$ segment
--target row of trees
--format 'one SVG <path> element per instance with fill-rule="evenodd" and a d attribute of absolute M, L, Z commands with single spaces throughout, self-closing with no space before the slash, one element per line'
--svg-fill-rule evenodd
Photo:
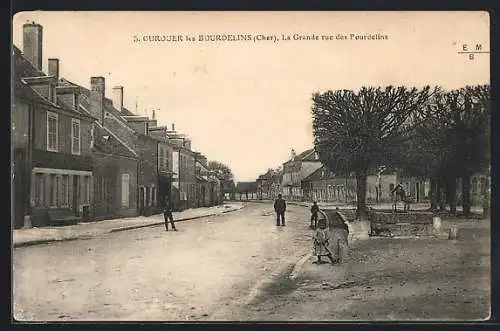
<path fill-rule="evenodd" d="M 470 215 L 470 180 L 473 173 L 487 170 L 490 163 L 490 85 L 478 85 L 447 91 L 439 87 L 432 88 L 428 86 L 421 89 L 389 86 L 385 88 L 375 87 L 362 87 L 359 91 L 341 90 L 313 94 L 312 101 L 313 124 L 316 149 L 322 162 L 332 171 L 337 173 L 354 172 L 357 180 L 357 213 L 359 218 L 366 218 L 366 181 L 368 169 L 388 165 L 399 168 L 407 175 L 431 179 L 431 209 L 444 208 L 447 203 L 452 213 L 456 211 L 456 179 L 462 179 L 462 203 L 464 215 Z"/>
<path fill-rule="evenodd" d="M 207 167 L 208 169 L 215 172 L 217 176 L 221 181 L 221 190 L 223 194 L 228 193 L 234 195 L 235 184 L 234 181 L 234 176 L 230 167 L 223 163 L 216 161 L 209 161 Z"/>

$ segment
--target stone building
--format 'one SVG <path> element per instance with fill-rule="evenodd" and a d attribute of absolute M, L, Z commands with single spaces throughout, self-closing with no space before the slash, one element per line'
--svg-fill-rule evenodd
<path fill-rule="evenodd" d="M 283 198 L 290 200 L 300 201 L 305 199 L 302 183 L 302 180 L 311 174 L 322 166 L 317 154 L 314 149 L 309 149 L 297 155 L 292 149 L 292 154 L 289 161 L 283 163 L 283 170 L 281 183 L 281 187 Z"/>
<path fill-rule="evenodd" d="M 13 223 L 16 228 L 28 223 L 38 225 L 71 222 L 89 218 L 89 207 L 92 202 L 92 160 L 90 146 L 92 117 L 81 111 L 75 102 L 65 102 L 66 99 L 74 100 L 78 96 L 70 91 L 60 91 L 56 88 L 58 77 L 53 75 L 46 75 L 42 70 L 42 26 L 35 23 L 28 23 L 23 25 L 23 52 L 13 46 L 13 79 L 14 99 L 12 105 L 12 137 L 14 178 L 13 183 Z M 57 61 L 49 59 L 49 70 L 58 66 Z"/>

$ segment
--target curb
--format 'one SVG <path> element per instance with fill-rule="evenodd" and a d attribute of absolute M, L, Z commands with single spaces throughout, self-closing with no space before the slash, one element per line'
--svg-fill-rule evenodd
<path fill-rule="evenodd" d="M 279 276 L 284 274 L 291 266 L 295 267 L 295 263 L 291 260 L 290 260 L 271 271 L 269 275 L 261 279 L 253 286 L 248 294 L 244 298 L 243 303 L 243 307 L 251 304 L 260 296 L 263 289 L 268 286 L 274 283 L 279 277 Z M 289 278 L 289 276 L 285 276 L 285 278 Z"/>
<path fill-rule="evenodd" d="M 67 238 L 57 239 L 43 239 L 18 243 L 13 243 L 12 247 L 15 248 L 31 246 L 52 243 L 56 242 L 71 241 L 83 239 L 88 239 L 96 236 L 94 235 L 79 235 L 81 236 Z M 141 228 L 163 225 L 164 221 L 159 222 L 151 223 L 118 228 L 114 228 L 99 234 L 108 233 L 112 233 L 130 230 Z M 204 215 L 189 217 L 176 220 L 174 222 L 180 222 L 192 220 L 201 218 L 214 216 L 236 211 L 243 209 L 246 206 L 244 205 L 240 208 L 229 210 L 223 211 L 220 213 L 215 213 Z"/>

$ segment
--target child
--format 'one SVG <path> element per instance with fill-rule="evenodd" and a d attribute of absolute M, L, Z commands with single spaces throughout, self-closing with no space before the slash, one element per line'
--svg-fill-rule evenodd
<path fill-rule="evenodd" d="M 316 201 L 314 201 L 310 211 L 311 211 L 311 222 L 310 227 L 311 229 L 315 229 L 317 228 L 318 216 L 319 208 Z"/>
<path fill-rule="evenodd" d="M 333 265 L 336 261 L 334 260 L 331 252 L 328 248 L 329 242 L 329 231 L 327 228 L 327 223 L 326 219 L 321 219 L 317 222 L 319 227 L 316 231 L 314 237 L 314 253 L 318 258 L 317 264 L 322 264 L 321 257 L 326 255 L 330 260 Z"/>

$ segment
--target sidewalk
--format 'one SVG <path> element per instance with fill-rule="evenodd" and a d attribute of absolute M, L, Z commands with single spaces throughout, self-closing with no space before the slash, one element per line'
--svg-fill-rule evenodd
<path fill-rule="evenodd" d="M 159 225 L 164 223 L 163 214 L 158 214 L 148 217 L 142 216 L 93 222 L 85 222 L 74 225 L 58 227 L 50 227 L 23 229 L 19 229 L 13 230 L 13 247 L 18 247 L 34 245 L 58 241 L 76 240 L 77 239 L 93 237 L 102 234 L 139 228 L 144 227 Z M 207 207 L 192 209 L 188 209 L 181 212 L 173 212 L 173 217 L 176 222 L 190 220 L 204 217 L 217 215 L 238 210 L 244 207 L 244 203 L 231 202 L 221 206 Z"/>

